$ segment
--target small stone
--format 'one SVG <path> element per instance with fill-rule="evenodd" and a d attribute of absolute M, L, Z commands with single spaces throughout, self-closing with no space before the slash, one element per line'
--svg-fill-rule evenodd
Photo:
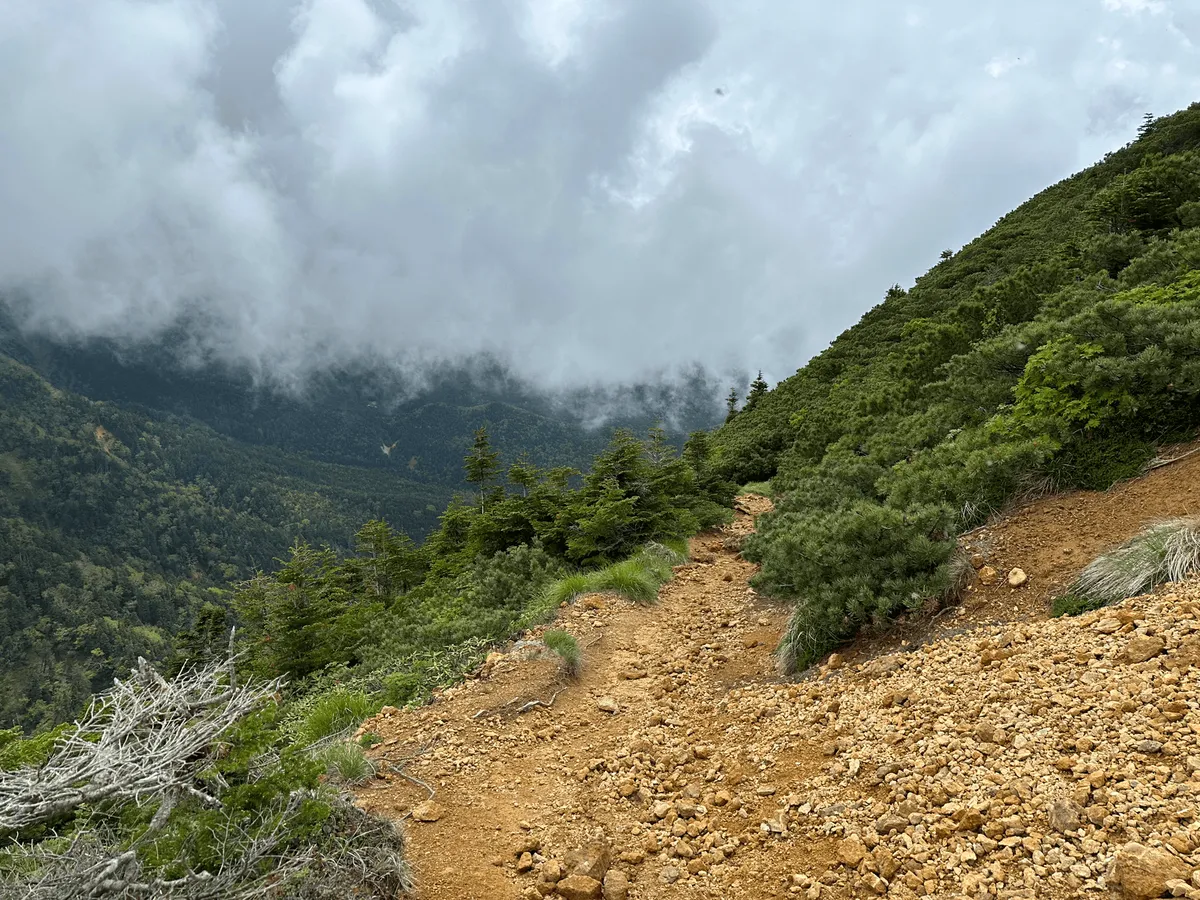
<path fill-rule="evenodd" d="M 836 652 L 831 654 L 828 660 L 827 665 L 830 670 L 837 670 L 843 667 L 844 663 L 844 658 L 842 654 Z"/>
<path fill-rule="evenodd" d="M 682 874 L 680 869 L 674 866 L 665 866 L 660 871 L 659 876 L 659 880 L 666 884 L 672 884 L 678 881 Z"/>
<path fill-rule="evenodd" d="M 1161 742 L 1149 739 L 1138 742 L 1135 746 L 1136 751 L 1146 754 L 1156 754 L 1162 752 L 1164 746 Z"/>
<path fill-rule="evenodd" d="M 541 879 L 546 883 L 554 884 L 561 880 L 564 874 L 562 866 L 560 862 L 556 860 L 549 860 L 542 866 Z"/>
<path fill-rule="evenodd" d="M 837 856 L 839 862 L 851 868 L 857 868 L 867 854 L 867 849 L 860 839 L 853 837 L 839 842 Z"/>
<path fill-rule="evenodd" d="M 1008 583 L 1011 587 L 1016 588 L 1025 584 L 1028 580 L 1028 574 L 1022 569 L 1018 567 L 1010 570 L 1007 577 Z"/>
<path fill-rule="evenodd" d="M 432 801 L 428 801 L 420 804 L 412 809 L 412 817 L 415 821 L 423 823 L 433 823 L 438 821 L 444 813 L 443 808 L 438 804 Z"/>
<path fill-rule="evenodd" d="M 1123 656 L 1126 661 L 1134 664 L 1148 661 L 1162 653 L 1165 648 L 1165 643 L 1161 637 L 1143 635 L 1135 635 L 1126 646 Z"/>
<path fill-rule="evenodd" d="M 999 579 L 999 573 L 993 566 L 983 566 L 978 572 L 978 576 L 981 583 L 985 585 L 994 585 Z"/>
<path fill-rule="evenodd" d="M 606 843 L 597 841 L 568 852 L 563 859 L 563 866 L 568 875 L 581 875 L 600 882 L 608 871 L 611 865 L 611 850 Z"/>
<path fill-rule="evenodd" d="M 557 883 L 556 891 L 563 900 L 599 900 L 602 893 L 602 882 L 584 875 L 573 874 L 568 876 Z"/>
<path fill-rule="evenodd" d="M 1050 826 L 1053 830 L 1062 833 L 1076 830 L 1080 827 L 1082 810 L 1078 805 L 1072 801 L 1059 799 L 1051 803 L 1048 812 L 1048 818 Z"/>
<path fill-rule="evenodd" d="M 533 859 L 531 853 L 527 852 L 523 852 L 520 856 L 516 865 L 516 871 L 519 873 L 524 873 L 530 871 L 533 867 Z"/>
<path fill-rule="evenodd" d="M 983 813 L 979 809 L 971 808 L 967 808 L 959 811 L 952 817 L 958 830 L 963 831 L 974 831 L 979 829 L 984 824 L 985 820 Z"/>
<path fill-rule="evenodd" d="M 624 873 L 618 870 L 610 870 L 603 880 L 602 892 L 603 900 L 627 900 L 629 892 L 629 879 Z"/>
<path fill-rule="evenodd" d="M 597 700 L 596 705 L 599 710 L 610 714 L 614 714 L 618 712 L 620 708 L 618 702 L 613 698 L 609 696 L 604 696 Z"/>

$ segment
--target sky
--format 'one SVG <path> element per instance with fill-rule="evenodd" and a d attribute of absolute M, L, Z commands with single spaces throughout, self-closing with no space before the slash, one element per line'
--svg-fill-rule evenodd
<path fill-rule="evenodd" d="M 1200 99 L 1200 0 L 847 0 L 824 4 L 779 0 L 1 0 L 0 31 L 0 292 L 17 298 L 27 325 L 62 336 L 152 341 L 174 326 L 188 334 L 187 357 L 241 363 L 284 383 L 327 366 L 362 360 L 415 368 L 490 353 L 543 387 L 614 385 L 704 366 L 713 371 L 764 371 L 782 380 L 876 303 L 893 282 L 908 286 L 947 248 L 959 248 L 1025 199 L 1132 139 L 1144 113 L 1167 114 Z"/>

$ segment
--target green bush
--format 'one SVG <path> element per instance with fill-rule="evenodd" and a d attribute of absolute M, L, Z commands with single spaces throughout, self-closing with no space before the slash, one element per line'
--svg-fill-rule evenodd
<path fill-rule="evenodd" d="M 951 517 L 949 511 L 935 507 L 905 512 L 861 500 L 845 509 L 832 512 L 787 513 L 774 520 L 770 540 L 752 536 L 743 552 L 749 559 L 760 562 L 763 567 L 752 583 L 771 585 L 775 593 L 795 598 L 797 603 L 778 652 L 780 668 L 787 673 L 806 667 L 866 624 L 882 625 L 897 613 L 917 610 L 934 601 L 940 602 L 954 586 L 949 564 L 957 545 L 946 534 Z"/>
<path fill-rule="evenodd" d="M 582 655 L 576 638 L 567 632 L 559 629 L 546 630 L 542 637 L 542 641 L 546 647 L 559 657 L 564 674 L 573 679 L 578 677 L 582 670 Z"/>
<path fill-rule="evenodd" d="M 0 731 L 0 771 L 11 771 L 44 763 L 52 754 L 55 744 L 69 729 L 70 725 L 62 724 L 52 729 L 29 737 L 23 737 L 22 729 L 17 727 Z"/>
<path fill-rule="evenodd" d="M 1148 462 L 1155 457 L 1155 444 L 1138 437 L 1125 434 L 1082 436 L 1071 443 L 1055 456 L 1048 468 L 1048 473 L 1058 485 L 1091 490 L 1105 490 L 1118 482 L 1142 474 Z"/>

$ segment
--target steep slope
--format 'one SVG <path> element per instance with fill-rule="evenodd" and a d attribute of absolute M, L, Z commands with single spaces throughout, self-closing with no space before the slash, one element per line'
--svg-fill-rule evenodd
<path fill-rule="evenodd" d="M 1163 514 L 1200 514 L 1200 456 L 1192 456 L 1106 493 L 1080 492 L 1041 499 L 965 539 L 1001 574 L 1023 563 L 1033 575 L 1020 588 L 973 583 L 972 600 L 949 614 L 882 637 L 863 639 L 798 682 L 777 676 L 772 654 L 786 615 L 745 585 L 754 568 L 733 552 L 766 502 L 743 497 L 738 519 L 722 533 L 701 536 L 654 608 L 641 608 L 595 595 L 566 610 L 559 622 L 586 646 L 583 675 L 571 683 L 531 636 L 423 709 L 384 711 L 360 729 L 377 735 L 381 776 L 358 792 L 363 806 L 406 821 L 421 900 L 479 897 L 597 897 L 601 884 L 568 873 L 608 874 L 606 898 L 932 896 L 1067 898 L 1115 886 L 1130 897 L 1159 896 L 1169 878 L 1189 879 L 1200 863 L 1200 825 L 1193 808 L 1200 789 L 1200 711 L 1193 700 L 1200 681 L 1200 584 L 1190 582 L 1078 618 L 1046 619 L 1050 596 L 1099 551 L 1114 547 Z M 1191 885 L 1174 885 L 1178 895 L 1200 895 Z"/>
<path fill-rule="evenodd" d="M 1200 342 L 1200 109 L 1199 105 L 1145 125 L 1137 141 L 1026 203 L 957 253 L 949 253 L 909 290 L 893 285 L 884 301 L 792 377 L 765 393 L 754 395 L 711 439 L 715 473 L 740 481 L 771 477 L 779 508 L 765 519 L 746 553 L 762 566 L 754 586 L 774 598 L 794 601 L 796 610 L 785 638 L 787 663 L 800 670 L 865 627 L 951 600 L 960 586 L 954 538 L 1031 492 L 1077 487 L 1104 488 L 1141 470 L 1163 442 L 1192 439 L 1200 422 L 1200 369 L 1194 349 Z"/>

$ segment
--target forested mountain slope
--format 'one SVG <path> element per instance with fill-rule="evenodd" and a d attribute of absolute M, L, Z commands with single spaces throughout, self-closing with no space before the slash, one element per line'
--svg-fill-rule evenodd
<path fill-rule="evenodd" d="M 804 666 L 867 623 L 938 604 L 956 592 L 965 570 L 953 539 L 1023 494 L 1070 486 L 1101 488 L 1140 471 L 1162 441 L 1192 435 L 1200 417 L 1200 103 L 1144 125 L 1134 143 L 1030 200 L 955 254 L 950 252 L 909 290 L 891 287 L 885 300 L 792 377 L 751 401 L 715 434 L 712 445 L 717 474 L 742 482 L 771 478 L 782 498 L 746 550 L 762 567 L 756 586 L 798 604 L 782 650 L 787 666 Z"/>
<path fill-rule="evenodd" d="M 718 386 L 699 369 L 688 377 L 621 391 L 621 404 L 587 391 L 553 397 L 518 379 L 496 360 L 477 359 L 458 365 L 447 364 L 421 372 L 355 363 L 321 372 L 309 372 L 291 386 L 260 384 L 249 370 L 216 364 L 189 365 L 182 362 L 189 339 L 183 324 L 150 344 L 127 346 L 100 339 L 65 342 L 21 331 L 0 297 L 0 350 L 26 364 L 59 388 L 126 407 L 188 418 L 243 443 L 270 447 L 329 462 L 385 470 L 416 481 L 463 487 L 461 462 L 480 423 L 488 422 L 492 444 L 510 460 L 523 453 L 543 468 L 565 465 L 582 468 L 605 447 L 614 425 L 642 431 L 662 421 L 676 436 L 716 424 Z M 590 427 L 605 406 L 610 414 L 601 427 Z"/>
<path fill-rule="evenodd" d="M 364 520 L 381 517 L 414 534 L 426 533 L 450 498 L 450 488 L 405 480 L 397 472 L 341 466 L 231 440 L 202 425 L 135 412 L 61 391 L 11 357 L 0 356 L 0 637 L 0 721 L 34 721 L 72 714 L 78 703 L 141 655 L 160 659 L 176 629 L 187 622 L 196 604 L 211 592 L 274 564 L 297 537 L 345 548 Z"/>

